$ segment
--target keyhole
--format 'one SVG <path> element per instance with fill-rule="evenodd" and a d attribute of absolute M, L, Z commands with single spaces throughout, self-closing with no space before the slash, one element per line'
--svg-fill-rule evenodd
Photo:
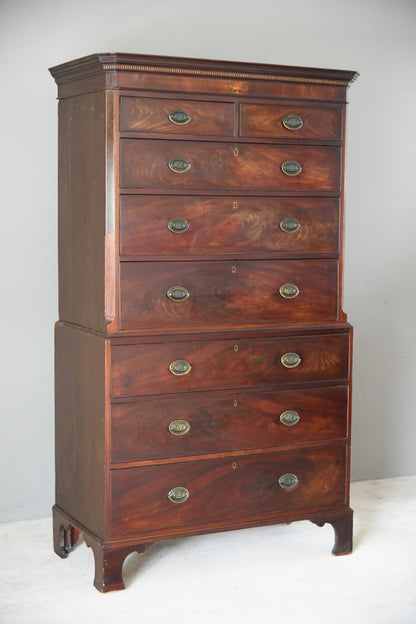
<path fill-rule="evenodd" d="M 237 344 L 236 343 L 233 348 L 235 353 L 236 352 L 240 349 L 239 348 Z"/>
<path fill-rule="evenodd" d="M 235 469 L 236 469 L 237 465 L 237 463 L 235 462 L 232 463 L 232 468 Z"/>
<path fill-rule="evenodd" d="M 238 156 L 239 154 L 238 148 L 235 148 L 234 151 L 234 156 Z"/>
<path fill-rule="evenodd" d="M 236 266 L 232 266 L 232 269 L 231 270 L 233 274 L 235 274 L 237 270 L 237 267 Z"/>
<path fill-rule="evenodd" d="M 234 201 L 233 204 L 233 208 L 236 209 L 238 208 L 238 201 Z"/>

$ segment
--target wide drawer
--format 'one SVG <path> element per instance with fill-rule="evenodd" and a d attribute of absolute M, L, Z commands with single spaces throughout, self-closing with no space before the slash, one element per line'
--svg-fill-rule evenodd
<path fill-rule="evenodd" d="M 275 447 L 286 445 L 347 438 L 348 386 L 337 386 L 324 388 L 286 390 L 263 393 L 239 393 L 222 395 L 173 397 L 147 400 L 125 404 L 113 404 L 111 410 L 111 461 L 115 463 L 140 460 Z"/>
<path fill-rule="evenodd" d="M 246 261 L 168 262 L 123 262 L 120 269 L 120 328 L 133 329 L 235 326 L 240 324 L 257 326 L 288 321 L 325 320 L 336 320 L 338 311 L 337 297 L 338 265 L 336 260 L 262 260 L 258 261 Z"/>
<path fill-rule="evenodd" d="M 321 198 L 227 197 L 122 195 L 120 203 L 120 247 L 122 256 L 142 255 L 187 255 L 198 256 L 206 254 L 232 255 L 253 254 L 281 254 L 288 253 L 307 254 L 338 253 L 339 239 L 339 203 L 337 199 Z"/>
<path fill-rule="evenodd" d="M 120 184 L 122 188 L 197 189 L 223 189 L 285 191 L 313 190 L 339 192 L 340 186 L 340 149 L 333 147 L 290 146 L 184 141 L 171 141 L 139 139 L 120 139 Z M 281 167 L 285 167 L 290 174 L 285 174 Z M 302 171 L 295 175 L 293 171 L 299 171 L 299 165 Z"/>
<path fill-rule="evenodd" d="M 186 134 L 225 135 L 233 136 L 234 132 L 234 103 L 205 102 L 200 101 L 122 96 L 120 102 L 120 131 L 154 132 Z"/>
<path fill-rule="evenodd" d="M 339 505 L 345 503 L 346 447 L 328 447 L 303 451 L 264 454 L 249 456 L 122 469 L 111 471 L 111 525 L 112 535 L 141 532 L 157 529 L 232 520 L 254 518 L 259 515 L 280 513 L 309 508 Z"/>
<path fill-rule="evenodd" d="M 339 108 L 320 107 L 314 106 L 304 107 L 296 105 L 286 106 L 279 104 L 241 104 L 241 127 L 240 132 L 241 136 L 259 137 L 287 138 L 291 140 L 313 139 L 336 140 L 341 138 L 342 120 L 342 112 Z"/>
<path fill-rule="evenodd" d="M 280 338 L 222 340 L 162 343 L 141 345 L 118 345 L 111 348 L 112 374 L 112 397 L 131 396 L 146 394 L 160 394 L 212 389 L 265 386 L 298 382 L 333 380 L 347 380 L 349 373 L 349 337 L 347 333 L 332 335 L 278 337 Z"/>

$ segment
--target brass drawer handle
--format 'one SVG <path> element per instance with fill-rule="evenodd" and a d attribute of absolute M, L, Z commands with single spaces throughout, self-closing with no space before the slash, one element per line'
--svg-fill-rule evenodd
<path fill-rule="evenodd" d="M 186 159 L 177 157 L 178 158 L 173 158 L 169 161 L 168 165 L 170 170 L 176 173 L 183 173 L 188 171 L 191 167 L 191 163 Z"/>
<path fill-rule="evenodd" d="M 291 489 L 297 486 L 299 482 L 298 476 L 292 473 L 287 473 L 282 475 L 281 475 L 278 481 L 279 486 L 283 489 Z"/>
<path fill-rule="evenodd" d="M 188 489 L 184 487 L 179 486 L 170 490 L 168 494 L 168 497 L 171 502 L 174 503 L 178 504 L 186 502 L 189 498 L 190 497 L 190 493 Z"/>
<path fill-rule="evenodd" d="M 166 294 L 169 299 L 174 302 L 181 302 L 185 301 L 190 297 L 190 293 L 185 287 L 181 286 L 171 286 L 173 287 L 169 288 Z"/>
<path fill-rule="evenodd" d="M 298 353 L 290 352 L 289 352 L 284 354 L 281 358 L 281 362 L 284 367 L 289 368 L 294 368 L 298 366 L 301 362 L 301 358 Z"/>
<path fill-rule="evenodd" d="M 170 112 L 168 117 L 171 123 L 182 126 L 187 124 L 191 121 L 192 117 L 189 113 L 181 109 L 177 109 Z"/>
<path fill-rule="evenodd" d="M 188 361 L 184 360 L 175 360 L 169 365 L 169 369 L 172 374 L 176 376 L 183 376 L 188 374 L 191 370 L 191 365 Z"/>
<path fill-rule="evenodd" d="M 282 123 L 285 128 L 289 130 L 300 130 L 303 126 L 303 121 L 301 117 L 299 115 L 295 114 L 289 114 L 283 118 Z"/>
<path fill-rule="evenodd" d="M 167 226 L 170 231 L 176 234 L 180 234 L 185 232 L 190 229 L 189 228 L 189 224 L 187 220 L 181 217 L 174 217 L 169 220 Z"/>
<path fill-rule="evenodd" d="M 286 175 L 293 177 L 299 175 L 302 171 L 302 166 L 297 161 L 291 160 L 289 160 L 282 163 L 281 168 L 282 172 Z"/>
<path fill-rule="evenodd" d="M 291 427 L 295 425 L 300 421 L 300 417 L 298 413 L 294 410 L 287 410 L 283 412 L 282 412 L 280 416 L 280 422 L 286 426 L 287 426 Z"/>
<path fill-rule="evenodd" d="M 173 421 L 169 424 L 168 429 L 171 434 L 175 436 L 183 436 L 190 432 L 191 427 L 190 423 L 186 420 L 179 419 Z"/>
<path fill-rule="evenodd" d="M 285 283 L 279 288 L 279 292 L 282 297 L 286 299 L 292 299 L 296 298 L 299 294 L 299 289 L 296 284 L 290 283 Z"/>
<path fill-rule="evenodd" d="M 289 233 L 293 233 L 299 230 L 301 224 L 300 223 L 296 218 L 290 217 L 285 217 L 280 223 L 280 227 L 284 232 Z"/>

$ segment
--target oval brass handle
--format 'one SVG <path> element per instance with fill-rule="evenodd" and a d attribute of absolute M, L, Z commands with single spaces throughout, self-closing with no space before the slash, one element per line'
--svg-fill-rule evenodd
<path fill-rule="evenodd" d="M 191 167 L 191 163 L 186 159 L 177 157 L 178 158 L 173 158 L 169 161 L 168 165 L 170 170 L 176 173 L 183 173 L 188 171 Z"/>
<path fill-rule="evenodd" d="M 282 475 L 281 475 L 278 481 L 279 486 L 283 489 L 291 489 L 297 486 L 299 482 L 299 480 L 296 474 L 292 473 L 287 473 Z"/>
<path fill-rule="evenodd" d="M 177 109 L 170 112 L 168 117 L 171 122 L 173 124 L 182 126 L 187 124 L 191 121 L 192 117 L 189 113 L 181 109 Z"/>
<path fill-rule="evenodd" d="M 284 354 L 281 358 L 281 362 L 284 367 L 289 368 L 294 368 L 298 366 L 301 362 L 301 358 L 298 353 L 290 352 L 289 352 Z"/>
<path fill-rule="evenodd" d="M 170 231 L 176 234 L 178 234 L 186 232 L 189 228 L 189 224 L 187 220 L 181 217 L 174 217 L 169 220 L 167 226 Z"/>
<path fill-rule="evenodd" d="M 280 223 L 280 227 L 284 232 L 289 233 L 293 233 L 299 230 L 301 224 L 300 223 L 296 218 L 292 217 L 285 217 Z"/>
<path fill-rule="evenodd" d="M 176 487 L 175 487 L 169 491 L 168 496 L 169 500 L 173 503 L 179 504 L 182 503 L 186 502 L 189 498 L 190 497 L 190 493 L 188 489 L 184 487 L 180 486 Z"/>
<path fill-rule="evenodd" d="M 301 164 L 296 161 L 292 160 L 287 160 L 289 161 L 284 161 L 281 166 L 281 169 L 284 174 L 293 177 L 298 175 L 302 172 L 302 168 Z"/>
<path fill-rule="evenodd" d="M 183 376 L 187 374 L 191 371 L 191 365 L 188 361 L 184 360 L 175 360 L 169 365 L 169 369 L 172 374 L 176 376 Z"/>
<path fill-rule="evenodd" d="M 279 288 L 279 292 L 282 297 L 286 299 L 292 299 L 296 298 L 299 294 L 299 289 L 296 284 L 290 283 L 285 283 Z"/>
<path fill-rule="evenodd" d="M 282 412 L 280 416 L 280 422 L 285 425 L 291 427 L 297 424 L 300 420 L 300 418 L 299 413 L 294 410 L 287 410 L 283 412 Z"/>
<path fill-rule="evenodd" d="M 301 117 L 299 115 L 295 114 L 289 114 L 283 118 L 282 123 L 285 128 L 289 130 L 298 130 L 302 128 L 303 126 L 303 121 Z"/>
<path fill-rule="evenodd" d="M 183 436 L 190 432 L 191 427 L 190 423 L 186 420 L 182 419 L 178 419 L 173 421 L 169 424 L 168 429 L 171 434 L 175 436 Z"/>
<path fill-rule="evenodd" d="M 185 301 L 190 297 L 190 293 L 185 287 L 181 286 L 171 286 L 173 287 L 169 288 L 166 294 L 169 299 L 174 302 L 181 302 Z"/>

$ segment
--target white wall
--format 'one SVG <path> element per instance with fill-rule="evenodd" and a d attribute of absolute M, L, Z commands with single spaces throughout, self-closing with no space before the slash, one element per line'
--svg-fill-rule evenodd
<path fill-rule="evenodd" d="M 56 177 L 56 87 L 46 68 L 93 52 L 132 52 L 359 70 L 361 77 L 350 87 L 347 143 L 347 183 L 345 308 L 355 328 L 355 375 L 352 476 L 357 480 L 416 472 L 416 420 L 414 416 L 416 401 L 416 301 L 415 290 L 416 248 L 414 243 L 416 228 L 416 86 L 414 65 L 416 60 L 416 3 L 412 0 L 264 0 L 249 1 L 141 0 L 3 0 L 0 6 L 1 106 L 2 287 L 1 292 L 2 341 L 0 466 L 1 482 L 1 521 L 46 516 L 53 502 L 53 324 L 57 317 Z"/>

